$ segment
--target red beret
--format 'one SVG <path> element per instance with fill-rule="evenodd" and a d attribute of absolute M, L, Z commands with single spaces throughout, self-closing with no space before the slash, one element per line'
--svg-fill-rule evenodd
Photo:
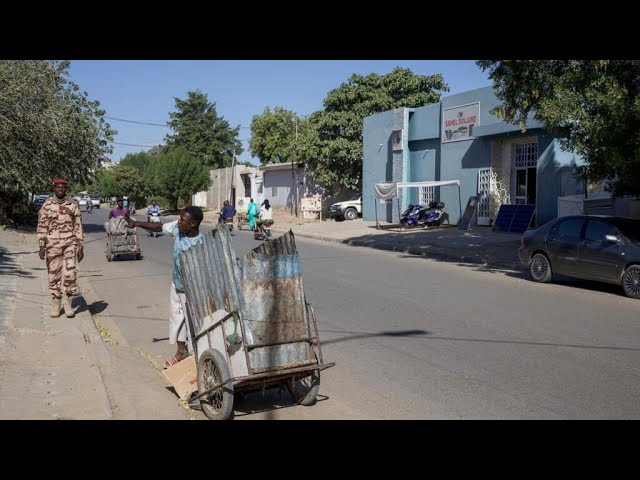
<path fill-rule="evenodd" d="M 68 183 L 65 179 L 61 178 L 56 178 L 52 180 L 53 185 L 60 184 L 62 184 L 67 185 Z"/>

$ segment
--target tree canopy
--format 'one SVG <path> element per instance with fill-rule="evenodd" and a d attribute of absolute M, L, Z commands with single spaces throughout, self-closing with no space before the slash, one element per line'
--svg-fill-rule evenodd
<path fill-rule="evenodd" d="M 135 168 L 143 176 L 149 165 L 152 160 L 153 154 L 149 152 L 141 151 L 143 152 L 131 153 L 126 154 L 120 161 L 119 164 L 121 166 L 129 166 Z"/>
<path fill-rule="evenodd" d="M 233 155 L 240 155 L 243 151 L 242 145 L 238 137 L 240 127 L 231 128 L 228 121 L 217 114 L 216 104 L 208 101 L 207 95 L 198 90 L 187 92 L 187 100 L 175 98 L 175 111 L 168 113 L 171 119 L 168 123 L 175 133 L 166 135 L 167 145 L 169 149 L 181 147 L 205 165 L 215 168 L 222 168 L 232 165 Z"/>
<path fill-rule="evenodd" d="M 190 196 L 209 187 L 210 183 L 209 168 L 204 166 L 200 160 L 193 156 L 185 148 L 174 148 L 161 153 L 151 162 L 147 171 L 147 179 L 154 194 L 160 195 L 169 200 L 172 209 L 177 209 L 179 199 L 183 198 L 188 203 Z"/>
<path fill-rule="evenodd" d="M 134 199 L 141 199 L 145 197 L 145 181 L 138 169 L 130 165 L 120 163 L 111 169 L 99 171 L 94 181 L 88 188 L 90 193 L 104 197 L 123 196 L 127 196 Z"/>
<path fill-rule="evenodd" d="M 69 61 L 9 60 L 0 60 L 0 184 L 30 192 L 51 191 L 51 178 L 64 176 L 71 181 L 84 182 L 98 169 L 106 154 L 112 151 L 110 143 L 116 133 L 104 119 L 105 111 L 101 109 L 99 102 L 89 100 L 87 92 L 81 92 L 78 86 L 67 79 Z"/>
<path fill-rule="evenodd" d="M 254 115 L 251 124 L 251 132 L 250 151 L 251 155 L 259 158 L 261 164 L 265 164 L 271 162 L 280 163 L 278 162 L 291 161 L 294 157 L 294 151 L 297 129 L 300 119 L 295 112 L 277 106 L 272 112 L 268 106 L 261 115 Z"/>
<path fill-rule="evenodd" d="M 409 69 L 398 67 L 388 74 L 382 75 L 373 73 L 365 76 L 356 74 L 352 75 L 347 82 L 329 92 L 323 103 L 324 109 L 313 113 L 299 128 L 299 138 L 295 143 L 298 153 L 297 157 L 310 163 L 312 168 L 311 173 L 315 180 L 330 188 L 334 185 L 354 189 L 361 187 L 363 156 L 362 142 L 363 121 L 364 117 L 377 113 L 401 107 L 418 107 L 437 102 L 441 99 L 441 93 L 450 90 L 441 74 L 424 76 L 415 74 Z"/>
<path fill-rule="evenodd" d="M 545 129 L 560 136 L 563 148 L 573 150 L 585 159 L 586 165 L 578 170 L 585 179 L 593 182 L 606 181 L 607 188 L 614 196 L 640 195 L 640 60 L 481 60 L 476 63 L 488 73 L 501 104 L 493 113 L 511 123 L 518 124 L 523 129 L 527 116 L 532 115 L 543 124 Z"/>

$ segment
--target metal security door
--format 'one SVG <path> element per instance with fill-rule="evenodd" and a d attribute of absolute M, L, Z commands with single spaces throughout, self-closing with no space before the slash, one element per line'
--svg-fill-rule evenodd
<path fill-rule="evenodd" d="M 537 143 L 533 143 L 513 144 L 513 150 L 512 187 L 512 196 L 515 200 L 514 204 L 536 204 L 538 147 Z"/>
<path fill-rule="evenodd" d="M 490 225 L 490 203 L 491 181 L 491 168 L 481 168 L 478 173 L 478 178 L 477 191 L 479 199 L 477 215 L 477 225 Z"/>

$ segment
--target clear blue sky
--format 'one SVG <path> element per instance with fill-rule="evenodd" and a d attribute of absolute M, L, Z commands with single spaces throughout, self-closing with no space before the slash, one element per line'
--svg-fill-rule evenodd
<path fill-rule="evenodd" d="M 153 61 L 77 60 L 71 62 L 70 79 L 86 92 L 91 100 L 98 100 L 109 117 L 147 123 L 166 124 L 170 112 L 175 110 L 175 98 L 185 99 L 188 91 L 198 89 L 207 94 L 209 102 L 215 102 L 218 115 L 228 121 L 232 127 L 241 125 L 240 135 L 245 151 L 238 160 L 255 162 L 247 151 L 252 116 L 263 112 L 264 108 L 280 106 L 292 110 L 302 117 L 322 108 L 322 102 L 328 92 L 344 83 L 354 73 L 366 75 L 370 73 L 387 74 L 396 66 L 408 68 L 418 75 L 441 73 L 451 89 L 445 96 L 490 85 L 487 75 L 480 70 L 472 60 L 304 60 L 241 60 Z M 111 159 L 117 162 L 126 154 L 147 150 L 152 146 L 163 143 L 164 136 L 172 131 L 167 127 L 135 124 L 108 119 L 112 127 L 118 131 Z M 129 146 L 122 143 L 148 146 Z"/>

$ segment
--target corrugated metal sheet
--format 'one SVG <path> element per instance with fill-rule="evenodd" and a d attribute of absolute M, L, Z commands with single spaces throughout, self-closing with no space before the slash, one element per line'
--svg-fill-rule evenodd
<path fill-rule="evenodd" d="M 310 357 L 309 344 L 297 340 L 311 336 L 308 314 L 306 310 L 300 263 L 292 231 L 270 242 L 265 242 L 238 262 L 231 244 L 231 236 L 227 226 L 221 225 L 209 233 L 204 234 L 204 243 L 180 254 L 187 301 L 187 306 L 196 336 L 202 329 L 204 319 L 217 310 L 237 311 L 245 331 L 245 345 L 256 345 L 268 343 L 289 342 L 281 345 L 249 349 L 250 372 L 259 372 L 306 363 Z"/>

